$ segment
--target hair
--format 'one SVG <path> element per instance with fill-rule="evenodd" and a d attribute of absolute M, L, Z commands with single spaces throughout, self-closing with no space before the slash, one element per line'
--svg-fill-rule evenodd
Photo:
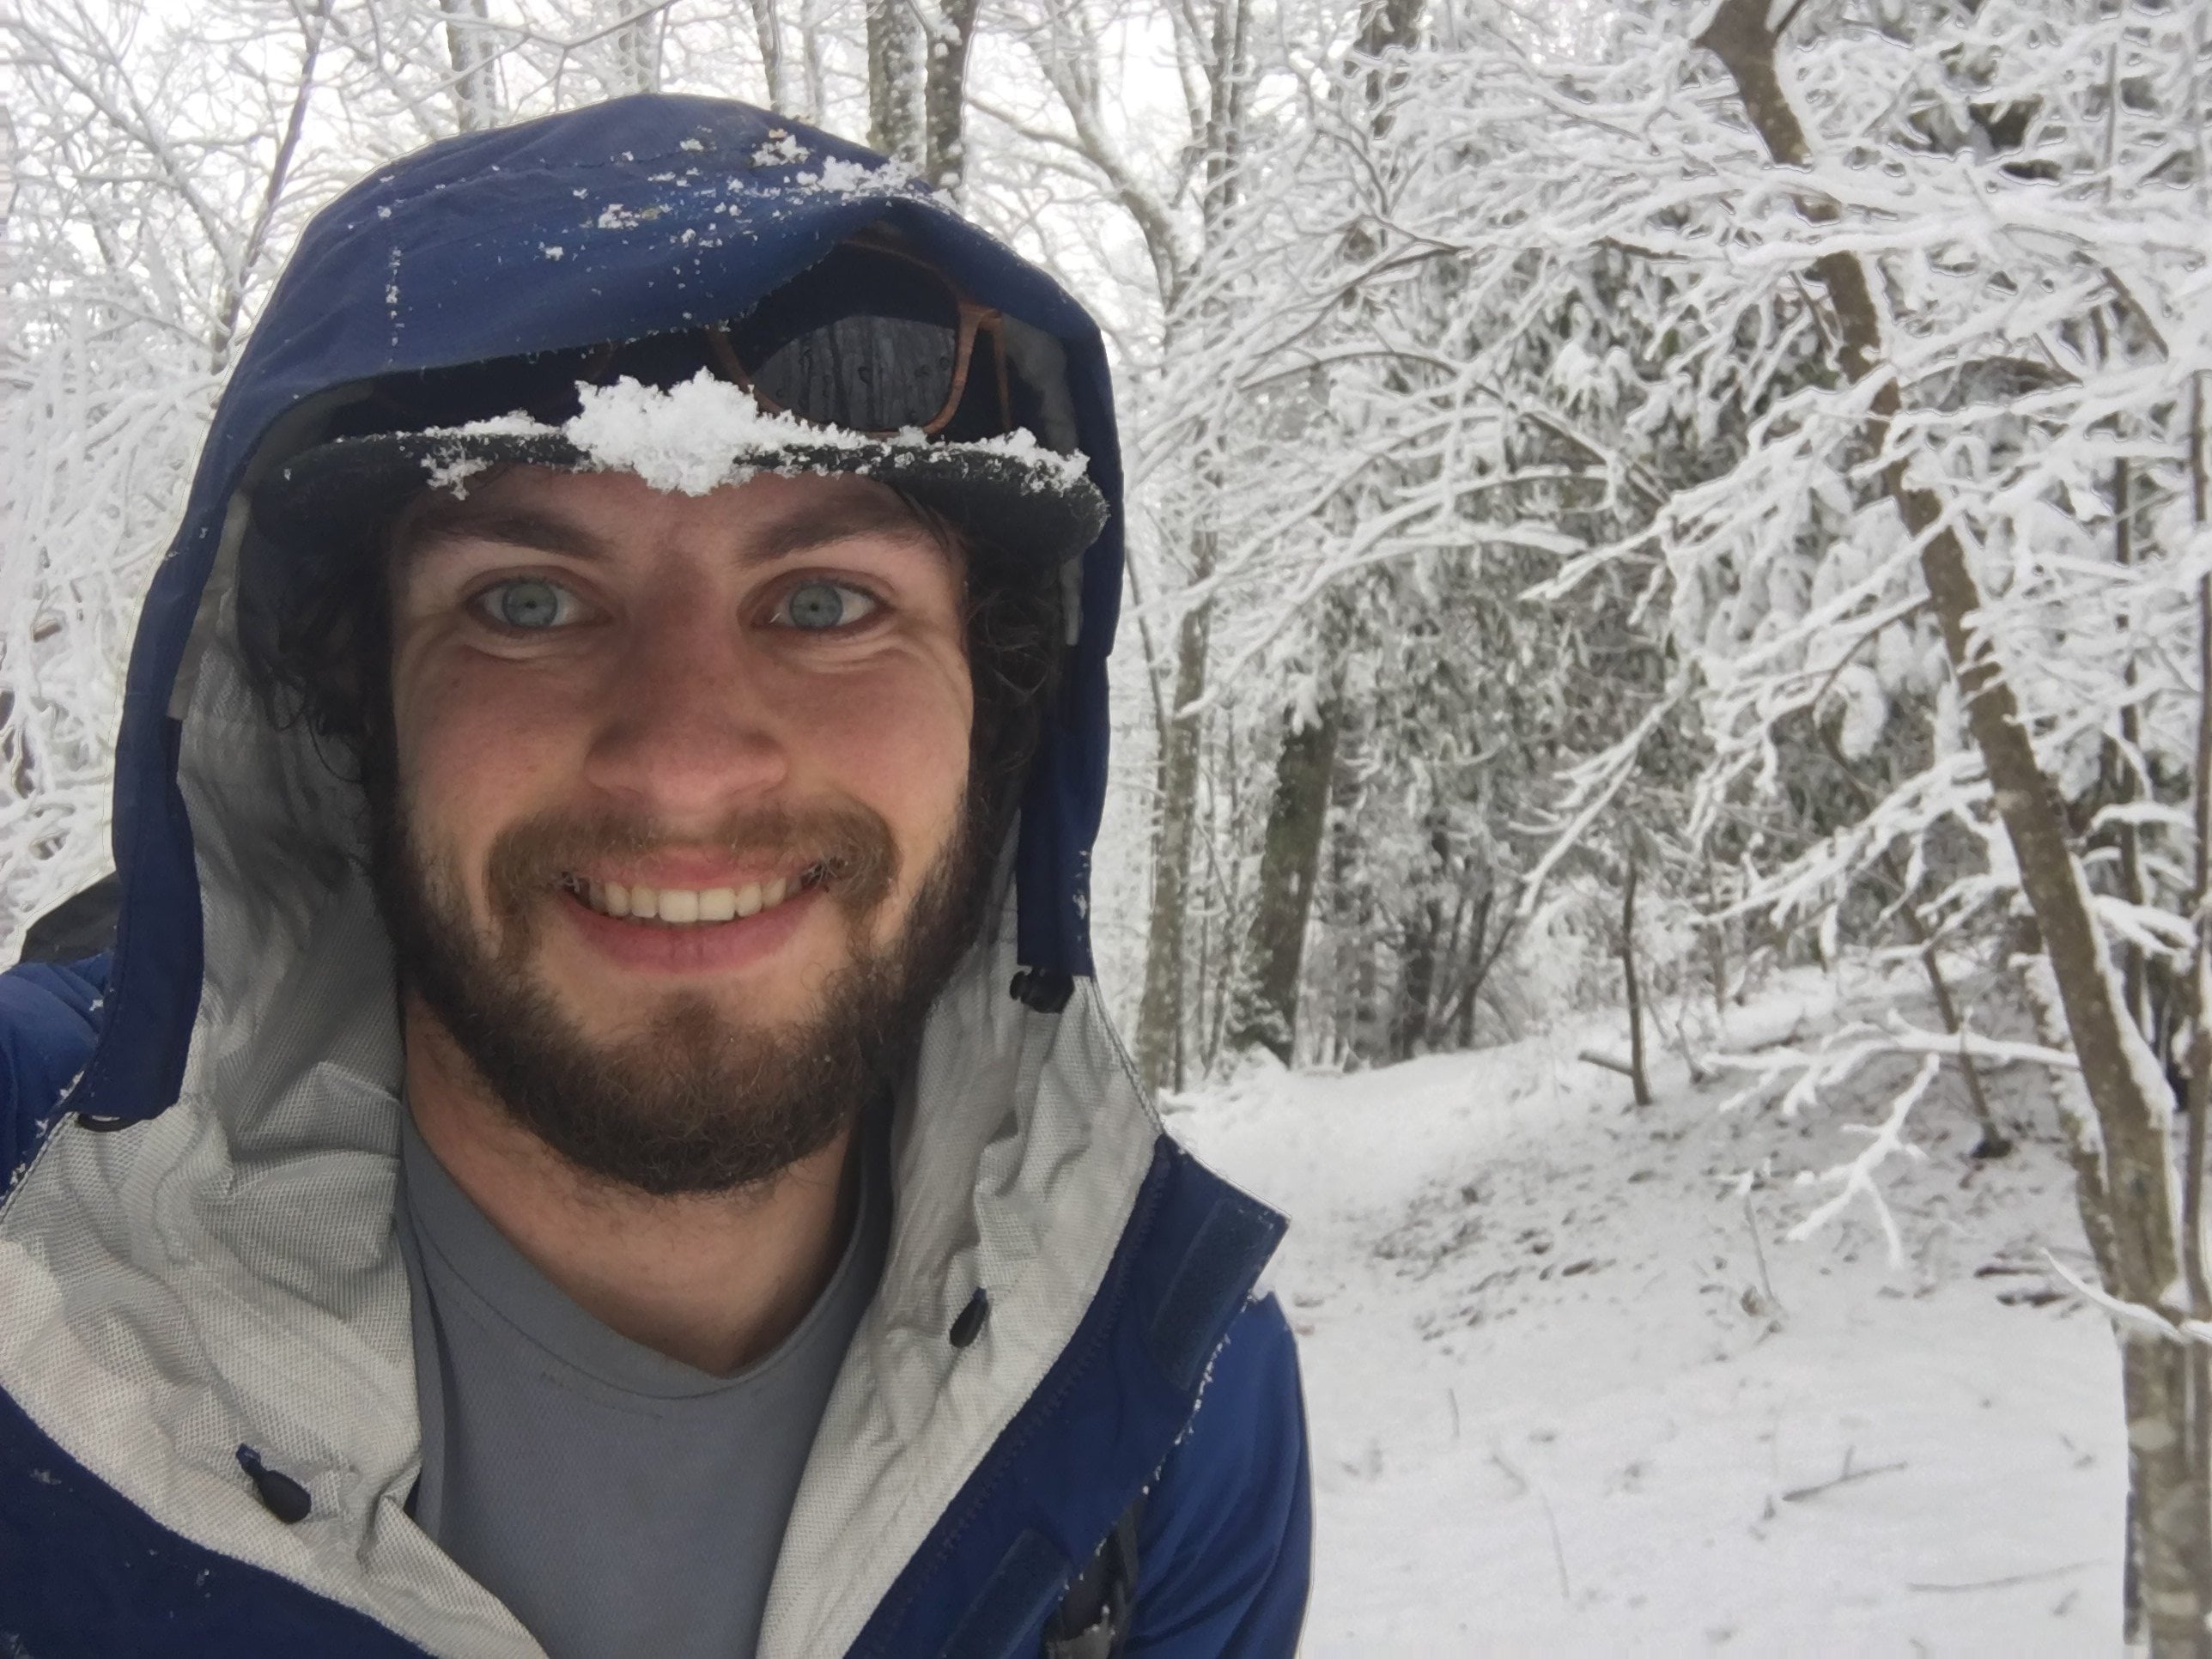
<path fill-rule="evenodd" d="M 266 716 L 278 728 L 305 727 L 328 769 L 368 795 L 372 811 L 393 799 L 397 760 L 390 678 L 392 641 L 387 568 L 420 494 L 398 505 L 385 522 L 314 548 L 279 545 L 256 534 L 248 538 L 238 592 L 239 639 L 248 680 Z M 977 538 L 943 512 L 900 490 L 909 511 L 963 568 L 965 647 L 974 702 L 966 807 L 971 826 L 995 854 L 1008 832 L 1060 689 L 1066 657 L 1066 620 L 1059 568 Z"/>

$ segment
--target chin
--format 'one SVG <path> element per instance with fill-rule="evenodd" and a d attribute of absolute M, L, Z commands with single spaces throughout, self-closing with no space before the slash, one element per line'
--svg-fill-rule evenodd
<path fill-rule="evenodd" d="M 578 1029 L 607 1036 L 639 1029 L 679 1005 L 708 1009 L 729 1027 L 766 1034 L 805 1024 L 826 1006 L 831 984 L 854 961 L 853 953 L 840 943 L 812 950 L 789 948 L 770 958 L 727 965 L 649 964 L 641 967 L 608 960 L 599 952 L 550 947 L 539 951 L 531 973 L 567 1009 Z"/>

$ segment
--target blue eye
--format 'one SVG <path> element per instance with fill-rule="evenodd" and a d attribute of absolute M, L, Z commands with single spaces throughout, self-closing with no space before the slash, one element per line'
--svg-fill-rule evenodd
<path fill-rule="evenodd" d="M 859 621 L 873 612 L 878 603 L 872 597 L 855 588 L 830 580 L 805 582 L 791 591 L 780 608 L 779 621 L 804 631 L 829 631 Z"/>
<path fill-rule="evenodd" d="M 575 605 L 574 596 L 557 584 L 540 578 L 524 578 L 499 583 L 480 593 L 476 602 L 489 619 L 509 629 L 524 631 L 544 631 L 573 620 Z"/>

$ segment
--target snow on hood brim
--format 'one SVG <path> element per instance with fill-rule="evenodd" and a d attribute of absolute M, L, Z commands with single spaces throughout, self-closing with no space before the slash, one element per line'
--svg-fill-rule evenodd
<path fill-rule="evenodd" d="M 254 493 L 254 517 L 262 532 L 280 545 L 317 546 L 338 532 L 349 541 L 387 521 L 404 501 L 427 487 L 465 493 L 468 479 L 498 464 L 523 464 L 573 471 L 629 471 L 656 489 L 696 495 L 760 474 L 848 474 L 872 477 L 909 494 L 1001 553 L 1055 564 L 1080 556 L 1106 525 L 1109 504 L 1087 475 L 1085 457 L 1047 449 L 1024 431 L 975 442 L 933 441 L 916 430 L 878 437 L 815 426 L 760 409 L 739 390 L 702 374 L 696 380 L 660 390 L 623 380 L 611 387 L 582 386 L 582 411 L 557 426 L 519 415 L 450 428 L 343 437 L 313 447 L 278 466 Z"/>

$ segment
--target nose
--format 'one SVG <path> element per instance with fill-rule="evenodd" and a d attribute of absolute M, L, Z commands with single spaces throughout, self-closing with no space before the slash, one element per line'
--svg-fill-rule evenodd
<path fill-rule="evenodd" d="M 789 775 L 790 746 L 760 661 L 730 599 L 688 583 L 663 589 L 644 611 L 626 620 L 624 647 L 617 653 L 586 769 L 591 784 L 667 829 L 708 830 L 731 812 L 774 792 Z"/>

